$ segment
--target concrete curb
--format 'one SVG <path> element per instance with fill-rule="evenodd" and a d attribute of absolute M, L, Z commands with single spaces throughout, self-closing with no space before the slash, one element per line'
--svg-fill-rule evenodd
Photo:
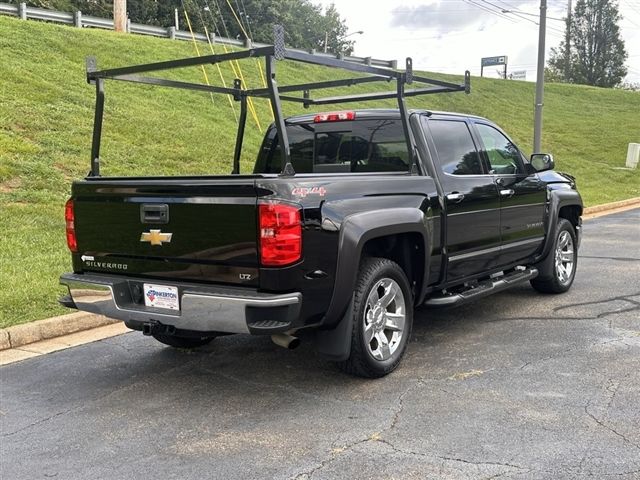
<path fill-rule="evenodd" d="M 585 208 L 583 213 L 587 215 L 590 214 L 605 212 L 611 210 L 615 210 L 619 208 L 627 207 L 631 207 L 636 205 L 640 206 L 640 197 L 637 197 L 629 199 L 600 205 Z"/>
<path fill-rule="evenodd" d="M 119 322 L 120 321 L 106 317 L 85 312 L 74 313 L 14 326 L 3 329 L 0 329 L 0 351 L 12 348 L 17 348 L 29 344 L 49 339 L 60 337 L 74 333 L 99 327 Z"/>
<path fill-rule="evenodd" d="M 84 312 L 79 312 L 10 327 L 0 330 L 0 351 L 19 347 L 44 340 L 55 338 L 119 322 L 118 320 Z M 584 208 L 584 215 L 602 214 L 606 212 L 640 205 L 640 197 Z"/>

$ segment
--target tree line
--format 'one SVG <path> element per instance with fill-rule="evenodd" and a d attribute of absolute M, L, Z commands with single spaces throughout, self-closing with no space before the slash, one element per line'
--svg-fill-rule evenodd
<path fill-rule="evenodd" d="M 249 38 L 254 41 L 271 44 L 273 40 L 273 24 L 283 25 L 285 29 L 285 40 L 288 46 L 304 49 L 312 49 L 348 55 L 353 52 L 354 40 L 345 38 L 349 29 L 333 4 L 324 9 L 308 0 L 127 0 L 127 11 L 131 22 L 167 27 L 175 24 L 175 10 L 178 10 L 179 29 L 188 30 L 186 18 L 188 16 L 194 32 L 204 32 L 205 30 L 218 36 L 241 39 Z M 69 12 L 81 10 L 84 14 L 106 18 L 111 18 L 113 14 L 113 2 L 108 0 L 26 0 L 27 5 Z M 9 0 L 9 3 L 18 3 L 24 0 Z"/>

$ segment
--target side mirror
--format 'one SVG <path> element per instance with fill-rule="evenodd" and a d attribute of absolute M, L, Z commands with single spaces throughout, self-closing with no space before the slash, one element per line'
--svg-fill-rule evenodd
<path fill-rule="evenodd" d="M 551 154 L 536 153 L 531 155 L 530 160 L 530 165 L 534 168 L 536 172 L 540 172 L 554 169 L 554 160 Z"/>

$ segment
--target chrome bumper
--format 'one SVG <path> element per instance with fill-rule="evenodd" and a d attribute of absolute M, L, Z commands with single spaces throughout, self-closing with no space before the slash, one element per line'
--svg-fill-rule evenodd
<path fill-rule="evenodd" d="M 147 307 L 142 303 L 134 302 L 131 288 L 132 284 L 141 284 L 142 280 L 108 275 L 78 274 L 69 273 L 60 276 L 60 283 L 68 287 L 70 296 L 77 309 L 137 324 L 156 323 L 172 326 L 177 329 L 202 332 L 246 333 L 270 333 L 275 329 L 283 330 L 298 319 L 302 300 L 301 293 L 275 294 L 266 294 L 244 289 L 206 287 L 176 282 L 165 282 L 154 280 L 154 284 L 163 283 L 178 287 L 180 294 L 180 312 Z"/>

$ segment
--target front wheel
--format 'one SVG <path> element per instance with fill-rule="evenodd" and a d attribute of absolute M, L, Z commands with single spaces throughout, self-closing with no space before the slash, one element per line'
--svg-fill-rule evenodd
<path fill-rule="evenodd" d="M 399 364 L 406 350 L 411 332 L 413 319 L 413 302 L 410 286 L 404 271 L 393 261 L 383 258 L 364 258 L 360 266 L 352 310 L 353 324 L 350 355 L 347 360 L 339 364 L 340 368 L 347 373 L 368 378 L 376 378 L 384 376 L 393 371 Z"/>
<path fill-rule="evenodd" d="M 569 290 L 574 280 L 577 266 L 577 246 L 575 230 L 572 224 L 567 220 L 563 218 L 559 218 L 554 235 L 555 237 L 553 246 L 546 259 L 538 266 L 540 275 L 531 281 L 533 288 L 544 293 L 563 293 Z"/>

